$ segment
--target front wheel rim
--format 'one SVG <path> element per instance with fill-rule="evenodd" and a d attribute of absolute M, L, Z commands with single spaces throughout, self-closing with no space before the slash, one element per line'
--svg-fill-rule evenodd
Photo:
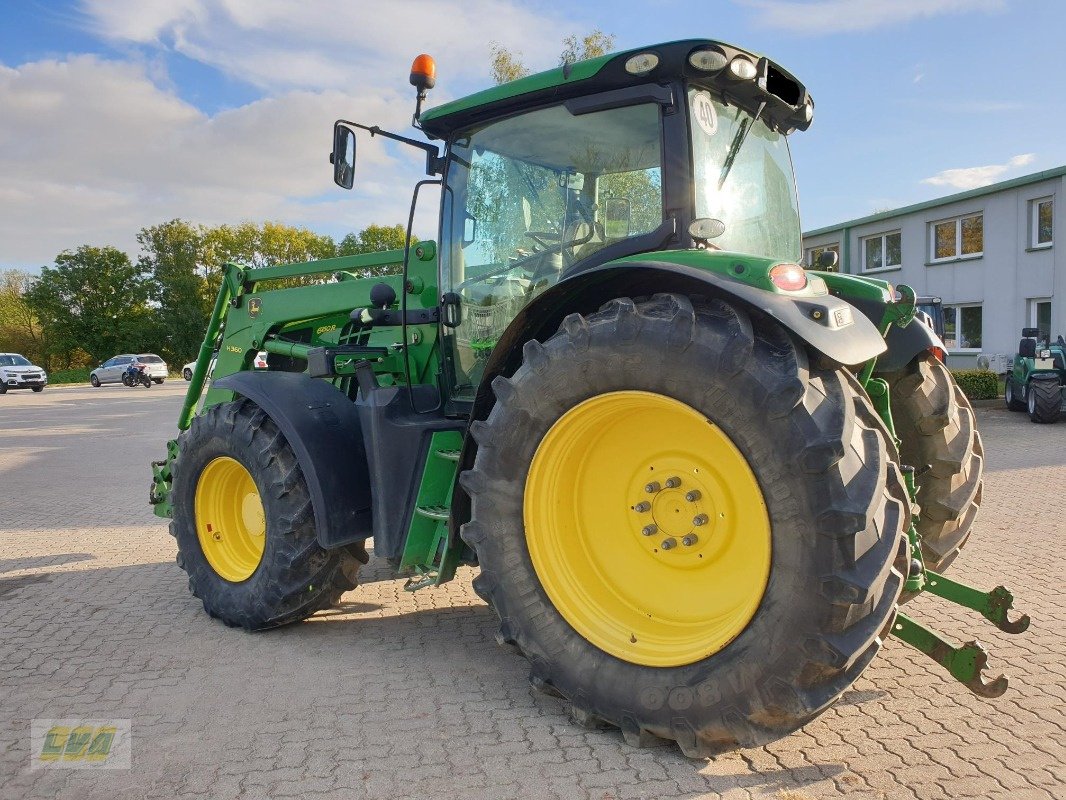
<path fill-rule="evenodd" d="M 222 578 L 231 582 L 242 582 L 251 577 L 259 566 L 265 549 L 266 521 L 260 494 L 250 473 L 239 461 L 227 456 L 214 459 L 204 467 L 196 486 L 194 508 L 197 534 L 201 549 L 209 565 Z"/>
<path fill-rule="evenodd" d="M 596 647 L 627 662 L 651 667 L 673 667 L 697 662 L 722 650 L 745 629 L 759 607 L 769 578 L 771 558 L 771 527 L 762 491 L 748 461 L 725 432 L 700 412 L 673 398 L 641 390 L 606 393 L 582 402 L 562 415 L 543 438 L 533 458 L 523 494 L 526 541 L 535 572 L 555 608 L 574 629 Z"/>

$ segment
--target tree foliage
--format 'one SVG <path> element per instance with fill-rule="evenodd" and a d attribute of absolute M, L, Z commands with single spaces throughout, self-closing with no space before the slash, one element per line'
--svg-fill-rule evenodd
<path fill-rule="evenodd" d="M 570 63 L 600 57 L 610 52 L 614 47 L 616 37 L 612 34 L 607 34 L 595 28 L 591 33 L 579 38 L 575 35 L 566 36 L 563 40 L 563 49 L 560 56 L 560 66 Z"/>
<path fill-rule="evenodd" d="M 366 254 L 384 251 L 405 249 L 406 231 L 405 226 L 398 224 L 391 226 L 371 224 L 357 234 L 351 233 L 345 236 L 338 244 L 336 250 L 336 256 L 345 256 Z M 402 260 L 391 264 L 369 267 L 351 271 L 359 277 L 373 277 L 400 272 L 402 268 Z M 413 241 L 418 241 L 418 237 L 413 235 Z"/>
<path fill-rule="evenodd" d="M 33 276 L 26 272 L 12 269 L 0 271 L 0 352 L 16 352 L 24 355 L 31 360 L 44 366 L 45 356 L 41 329 L 39 321 L 27 301 L 26 296 L 33 282 Z"/>
<path fill-rule="evenodd" d="M 93 361 L 102 361 L 119 352 L 129 351 L 144 352 L 144 331 L 149 327 L 148 286 L 139 267 L 133 264 L 125 253 L 111 246 L 96 247 L 84 245 L 73 251 L 66 251 L 57 256 L 53 267 L 45 267 L 26 295 L 28 305 L 40 320 L 46 353 L 55 358 L 69 360 L 71 354 L 83 349 Z"/>

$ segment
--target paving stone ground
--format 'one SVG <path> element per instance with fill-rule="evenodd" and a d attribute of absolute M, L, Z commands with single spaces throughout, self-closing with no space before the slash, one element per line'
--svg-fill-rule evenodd
<path fill-rule="evenodd" d="M 204 614 L 174 562 L 175 544 L 147 506 L 148 462 L 162 455 L 181 402 L 181 381 L 148 390 L 67 388 L 0 396 L 0 798 L 421 798 L 430 797 L 594 799 L 727 797 L 826 798 L 1066 798 L 1066 424 L 1035 426 L 1025 416 L 988 408 L 978 413 L 989 459 L 979 533 L 953 568 L 953 575 L 989 588 L 1004 581 L 1034 620 L 1029 634 L 1008 637 L 964 610 L 919 597 L 912 612 L 962 640 L 976 636 L 992 650 L 991 667 L 1011 674 L 1011 689 L 999 700 L 981 701 L 905 645 L 892 640 L 839 704 L 802 730 L 767 747 L 692 762 L 672 748 L 631 750 L 615 731 L 586 731 L 569 723 L 560 702 L 529 694 L 524 660 L 493 643 L 494 615 L 470 589 L 471 569 L 447 586 L 408 595 L 386 565 L 374 559 L 340 608 L 278 631 L 254 635 L 228 629 Z M 29 770 L 30 720 L 67 717 L 132 719 L 133 769 L 118 771 Z"/>

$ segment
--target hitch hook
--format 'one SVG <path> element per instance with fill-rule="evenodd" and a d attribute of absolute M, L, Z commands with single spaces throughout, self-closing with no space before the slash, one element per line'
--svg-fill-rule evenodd
<path fill-rule="evenodd" d="M 898 612 L 891 630 L 894 635 L 927 655 L 943 667 L 974 694 L 984 698 L 995 698 L 1004 694 L 1008 687 L 1009 678 L 1002 674 L 989 681 L 985 680 L 984 671 L 987 666 L 988 653 L 976 639 L 959 647 L 953 646 L 937 633 Z"/>

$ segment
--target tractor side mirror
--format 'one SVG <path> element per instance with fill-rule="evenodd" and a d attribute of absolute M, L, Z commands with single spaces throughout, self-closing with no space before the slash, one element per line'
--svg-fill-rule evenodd
<path fill-rule="evenodd" d="M 629 198 L 619 197 L 612 197 L 604 200 L 604 238 L 609 240 L 626 238 L 630 235 L 631 223 L 631 204 Z"/>
<path fill-rule="evenodd" d="M 354 132 L 339 122 L 334 125 L 334 144 L 330 159 L 334 169 L 334 182 L 343 189 L 351 189 L 354 182 L 354 167 L 356 155 L 356 144 Z"/>
<path fill-rule="evenodd" d="M 1024 358 L 1036 359 L 1036 348 L 1037 344 L 1035 339 L 1031 338 L 1025 338 L 1020 341 L 1019 346 L 1019 355 Z"/>
<path fill-rule="evenodd" d="M 825 250 L 819 254 L 816 264 L 821 269 L 825 271 L 833 271 L 838 262 L 838 256 L 837 252 L 830 250 Z"/>

